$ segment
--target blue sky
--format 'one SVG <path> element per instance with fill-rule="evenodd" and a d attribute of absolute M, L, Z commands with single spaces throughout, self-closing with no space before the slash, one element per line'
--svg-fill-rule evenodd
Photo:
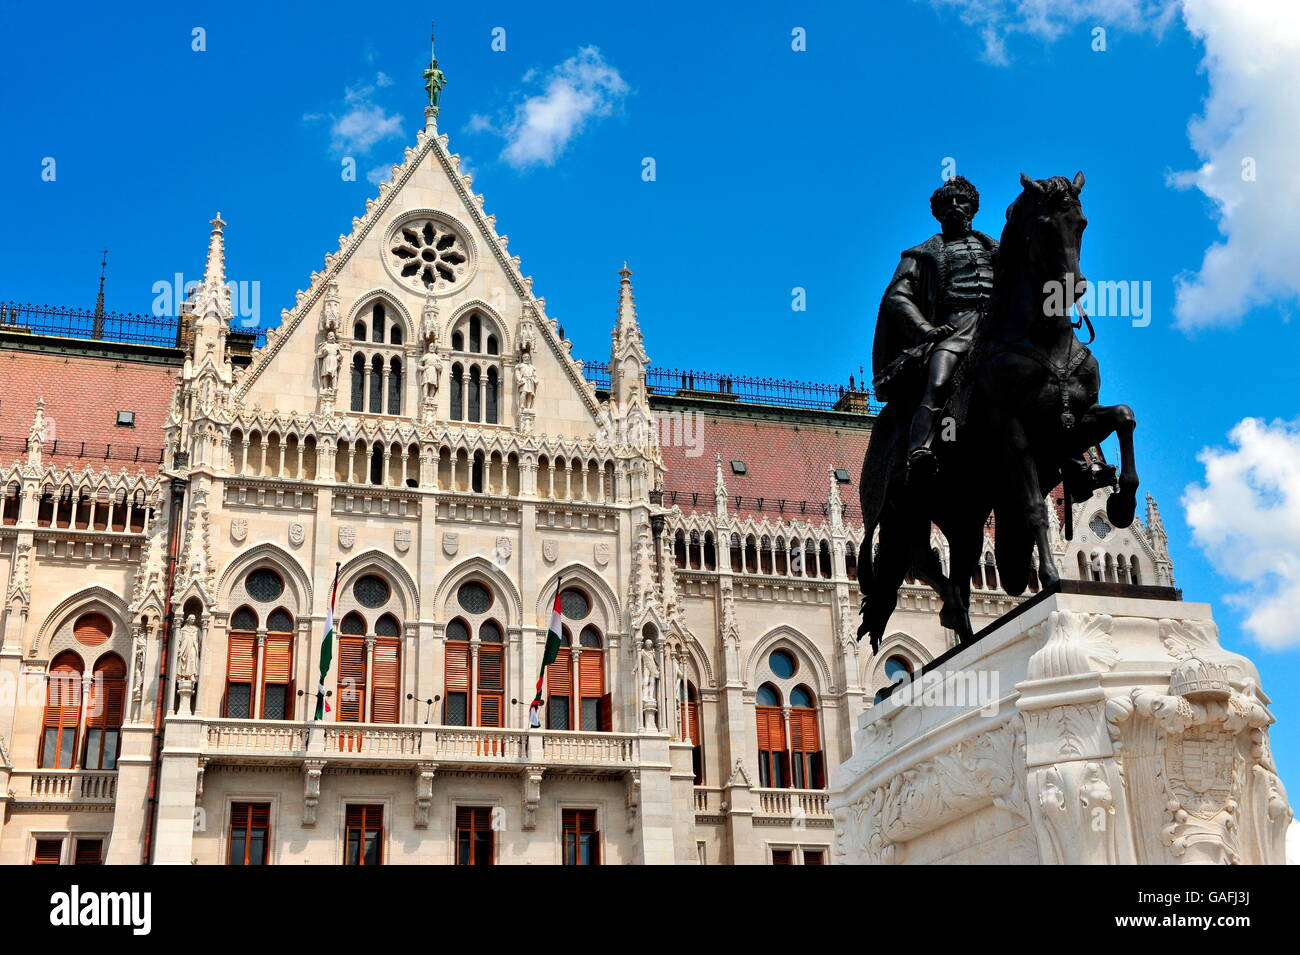
<path fill-rule="evenodd" d="M 1227 1 L 1065 3 L 1026 23 L 998 0 L 828 4 L 408 4 L 372 13 L 353 4 L 141 5 L 132 17 L 100 4 L 43 5 L 25 0 L 2 8 L 7 78 L 0 92 L 0 177 L 8 226 L 0 235 L 0 299 L 78 305 L 94 303 L 100 248 L 111 249 L 107 301 L 114 310 L 148 312 L 155 281 L 200 276 L 209 220 L 219 208 L 226 219 L 229 277 L 259 283 L 263 318 L 273 322 L 376 189 L 366 174 L 398 158 L 420 124 L 429 20 L 437 17 L 439 60 L 448 77 L 439 126 L 475 173 L 475 187 L 582 357 L 606 358 L 620 264 L 630 262 L 648 349 L 656 365 L 841 382 L 867 364 L 877 300 L 901 250 L 933 232 L 926 201 L 950 157 L 984 195 L 976 226 L 996 235 L 1022 169 L 1037 178 L 1086 171 L 1084 269 L 1091 279 L 1151 282 L 1150 325 L 1101 318 L 1096 349 L 1104 371 L 1102 399 L 1134 406 L 1142 483 L 1163 505 L 1179 582 L 1189 599 L 1214 602 L 1225 645 L 1256 658 L 1282 728 L 1272 737 L 1285 779 L 1300 780 L 1299 710 L 1293 690 L 1300 672 L 1300 438 L 1294 357 L 1300 353 L 1295 254 L 1300 196 L 1293 169 L 1300 27 L 1287 5 L 1262 1 L 1238 18 Z M 791 311 L 792 288 L 806 288 L 807 312 Z M 343 156 L 357 159 L 356 182 L 340 177 Z M 1220 448 L 1209 478 L 1199 453 Z M 792 50 L 793 28 L 806 30 L 806 50 Z M 45 157 L 55 159 L 55 181 L 41 180 Z M 655 181 L 642 179 L 644 158 L 654 157 Z M 1242 158 L 1255 161 L 1255 179 L 1241 177 Z M 505 28 L 505 50 L 492 49 L 496 27 Z M 1096 50 L 1095 27 L 1105 28 L 1106 50 Z M 199 26 L 207 49 L 191 49 Z"/>

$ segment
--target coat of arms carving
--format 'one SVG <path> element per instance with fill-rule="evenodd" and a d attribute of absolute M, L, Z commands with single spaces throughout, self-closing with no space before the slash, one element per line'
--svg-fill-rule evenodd
<path fill-rule="evenodd" d="M 245 518 L 236 518 L 232 520 L 230 530 L 232 540 L 237 544 L 243 543 L 246 540 L 248 531 L 248 520 Z"/>
<path fill-rule="evenodd" d="M 495 551 L 497 562 L 503 565 L 509 560 L 513 550 L 511 538 L 503 536 L 496 539 L 495 547 Z"/>
<path fill-rule="evenodd" d="M 340 546 L 346 549 L 350 548 L 355 544 L 356 538 L 356 531 L 354 526 L 349 524 L 341 524 L 338 529 L 338 538 Z"/>
<path fill-rule="evenodd" d="M 601 542 L 594 545 L 594 560 L 597 565 L 603 567 L 609 563 L 611 553 L 610 544 L 607 542 Z"/>
<path fill-rule="evenodd" d="M 445 555 L 449 557 L 453 556 L 458 552 L 459 546 L 459 532 L 444 532 L 442 536 L 442 549 Z"/>
<path fill-rule="evenodd" d="M 409 550 L 411 543 L 411 530 L 408 528 L 399 528 L 394 530 L 394 547 L 400 553 L 405 553 Z"/>
<path fill-rule="evenodd" d="M 558 543 L 555 539 L 543 540 L 543 556 L 547 563 L 554 563 L 558 556 Z"/>
<path fill-rule="evenodd" d="M 290 544 L 296 547 L 301 545 L 305 539 L 305 528 L 303 523 L 299 522 L 293 522 L 289 524 L 288 533 L 288 537 Z"/>

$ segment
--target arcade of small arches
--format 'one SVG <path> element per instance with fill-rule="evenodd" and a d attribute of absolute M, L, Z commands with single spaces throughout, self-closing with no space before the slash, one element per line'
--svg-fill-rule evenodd
<path fill-rule="evenodd" d="M 835 577 L 831 544 L 828 540 L 808 537 L 731 533 L 728 559 L 731 572 L 828 579 Z M 718 570 L 717 548 L 713 531 L 679 528 L 673 532 L 673 551 L 675 567 L 684 570 Z M 850 545 L 845 554 L 846 572 L 850 577 L 856 575 L 856 548 Z"/>
<path fill-rule="evenodd" d="M 132 489 L 124 486 L 112 487 L 93 476 L 93 482 L 66 480 L 57 484 L 46 482 L 41 485 L 37 505 L 36 522 L 38 527 L 65 530 L 89 530 L 128 533 L 142 533 L 151 521 L 157 504 L 156 495 L 139 486 Z M 20 481 L 9 481 L 0 497 L 0 525 L 13 526 L 19 522 L 22 511 L 22 491 Z"/>

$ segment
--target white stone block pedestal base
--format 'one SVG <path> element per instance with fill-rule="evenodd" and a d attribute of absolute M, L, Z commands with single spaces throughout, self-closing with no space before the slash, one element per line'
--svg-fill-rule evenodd
<path fill-rule="evenodd" d="M 978 641 L 931 665 L 917 680 L 863 714 L 854 741 L 854 755 L 833 773 L 830 804 L 835 818 L 835 864 L 1282 864 L 1292 812 L 1269 751 L 1268 726 L 1273 722 L 1252 661 L 1221 648 L 1208 604 L 1090 593 L 1052 593 L 1026 603 Z"/>

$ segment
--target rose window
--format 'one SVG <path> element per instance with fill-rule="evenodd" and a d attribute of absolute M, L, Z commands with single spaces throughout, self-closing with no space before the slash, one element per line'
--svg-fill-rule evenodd
<path fill-rule="evenodd" d="M 446 224 L 433 219 L 408 221 L 395 231 L 390 241 L 390 262 L 394 271 L 403 278 L 428 290 L 445 291 L 457 285 L 468 276 L 471 268 L 471 258 L 464 239 Z"/>

